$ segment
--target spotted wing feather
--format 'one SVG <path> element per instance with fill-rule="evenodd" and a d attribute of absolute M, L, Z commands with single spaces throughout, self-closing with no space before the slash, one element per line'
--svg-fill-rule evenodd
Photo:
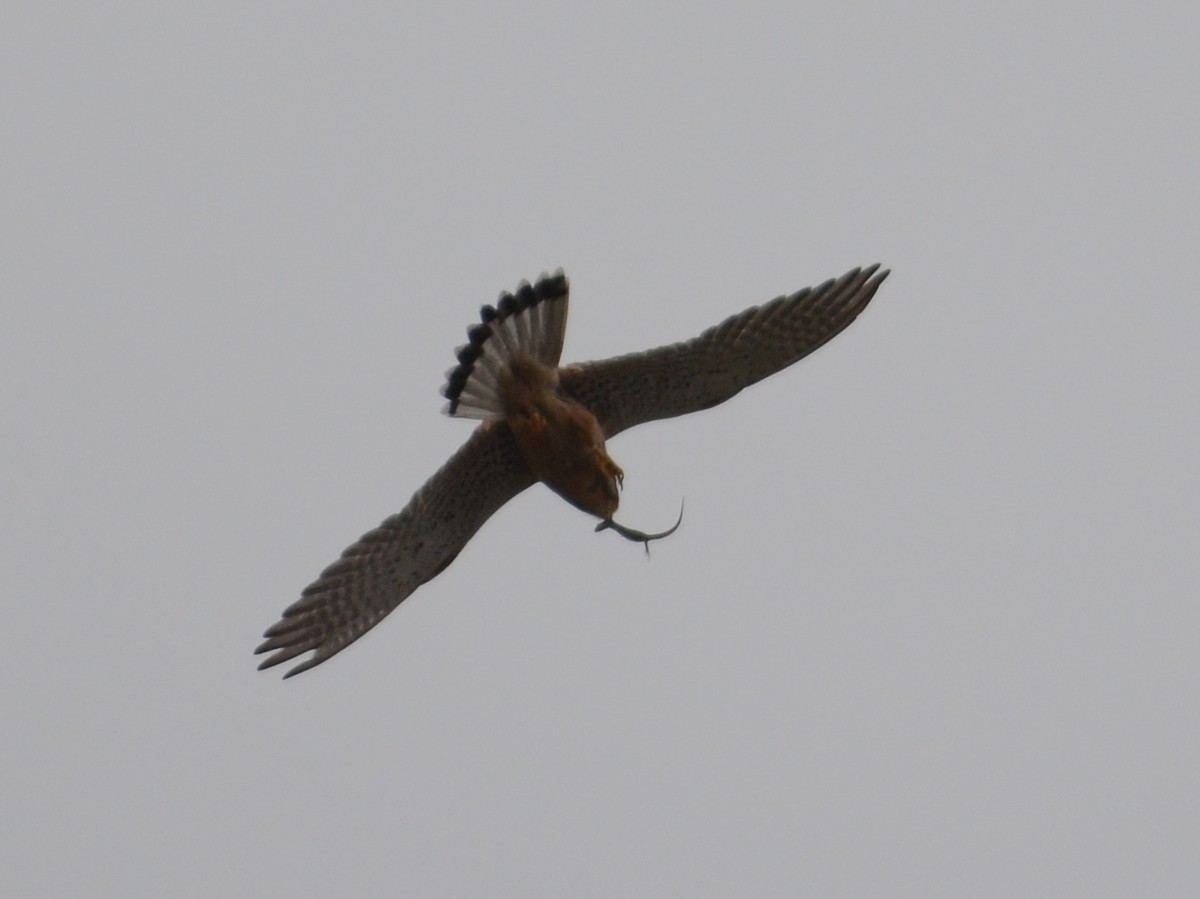
<path fill-rule="evenodd" d="M 486 520 L 506 502 L 536 481 L 520 455 L 506 422 L 486 422 L 412 498 L 405 508 L 359 539 L 320 575 L 264 634 L 264 641 L 254 652 L 271 653 L 258 668 L 269 668 L 313 650 L 313 655 L 286 673 L 288 678 L 326 660 L 365 634 L 422 584 L 447 567 Z"/>
<path fill-rule="evenodd" d="M 690 340 L 646 351 L 560 368 L 560 388 L 590 409 L 600 422 L 607 438 L 643 422 L 674 417 L 718 405 L 752 384 L 800 360 L 844 330 L 868 304 L 887 274 L 874 265 L 826 282 L 745 310 Z"/>

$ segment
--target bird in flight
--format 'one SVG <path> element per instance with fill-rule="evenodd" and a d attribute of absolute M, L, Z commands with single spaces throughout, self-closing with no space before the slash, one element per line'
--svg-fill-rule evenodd
<path fill-rule="evenodd" d="M 288 678 L 327 660 L 370 630 L 418 587 L 444 571 L 493 512 L 539 480 L 571 504 L 601 519 L 596 529 L 612 528 L 629 539 L 647 543 L 672 533 L 648 534 L 614 523 L 624 473 L 607 452 L 605 441 L 632 426 L 714 407 L 750 385 L 800 360 L 846 328 L 868 304 L 889 272 L 874 265 L 747 309 L 687 341 L 598 361 L 560 366 L 568 308 L 568 280 L 561 271 L 502 295 L 495 306 L 483 306 L 480 324 L 473 325 L 442 390 L 450 416 L 483 420 L 467 441 L 414 495 L 407 506 L 347 548 L 266 632 L 255 654 L 270 653 L 258 667 L 262 670 L 313 652 L 285 674 Z"/>

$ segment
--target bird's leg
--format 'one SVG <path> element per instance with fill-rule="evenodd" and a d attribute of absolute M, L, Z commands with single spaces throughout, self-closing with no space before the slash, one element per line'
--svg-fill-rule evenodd
<path fill-rule="evenodd" d="M 599 468 L 602 474 L 606 477 L 614 480 L 618 488 L 623 488 L 623 484 L 624 472 L 620 467 L 607 453 L 603 448 L 601 448 L 599 458 Z"/>
<path fill-rule="evenodd" d="M 595 528 L 596 532 L 608 529 L 612 529 L 625 538 L 634 542 L 643 542 L 647 555 L 649 555 L 649 542 L 667 537 L 674 533 L 681 524 L 683 513 L 683 501 L 681 501 L 681 509 L 676 523 L 668 530 L 654 534 L 650 534 L 623 526 L 615 522 L 611 517 L 601 521 Z"/>

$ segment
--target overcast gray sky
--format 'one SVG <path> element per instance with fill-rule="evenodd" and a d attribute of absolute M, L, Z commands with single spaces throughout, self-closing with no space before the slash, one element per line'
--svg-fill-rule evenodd
<path fill-rule="evenodd" d="M 0 38 L 0 297 L 2 692 L 0 871 L 10 896 L 1194 896 L 1200 887 L 1200 559 L 1200 362 L 1197 12 L 1193 3 L 953 3 L 321 4 L 9 4 Z M 669 524 L 686 496 L 684 526 L 645 555 L 538 486 L 490 520 L 458 560 L 349 651 L 293 681 L 254 671 L 258 635 L 345 546 L 401 506 L 471 430 L 439 414 L 441 379 L 481 302 L 560 265 L 574 288 L 565 360 L 593 359 L 690 337 L 737 310 L 878 260 L 894 272 L 864 316 L 827 348 L 713 411 L 624 433 L 608 447 L 627 473 L 622 519 L 650 530 Z"/>

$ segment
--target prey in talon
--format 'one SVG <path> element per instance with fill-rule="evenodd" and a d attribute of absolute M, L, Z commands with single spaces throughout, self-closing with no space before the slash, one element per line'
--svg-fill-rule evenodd
<path fill-rule="evenodd" d="M 649 555 L 649 543 L 669 536 L 675 532 L 681 523 L 683 515 L 683 504 L 681 501 L 681 507 L 676 523 L 666 531 L 650 534 L 621 525 L 610 518 L 603 520 L 595 526 L 595 533 L 607 529 L 611 529 L 628 540 L 635 542 L 643 542 L 647 556 Z"/>
<path fill-rule="evenodd" d="M 608 529 L 646 546 L 677 531 L 684 511 L 671 529 L 653 535 L 614 522 L 625 473 L 607 452 L 607 441 L 632 426 L 711 408 L 808 355 L 848 327 L 866 307 L 888 274 L 873 265 L 749 308 L 686 341 L 597 361 L 561 365 L 570 289 L 561 270 L 481 308 L 480 322 L 470 327 L 443 388 L 448 416 L 482 421 L 466 442 L 413 496 L 407 505 L 346 549 L 267 630 L 255 652 L 268 654 L 259 667 L 267 668 L 305 656 L 285 676 L 291 676 L 326 661 L 375 626 L 418 587 L 444 570 L 494 512 L 522 491 L 540 481 L 576 508 L 599 519 L 596 531 Z"/>

